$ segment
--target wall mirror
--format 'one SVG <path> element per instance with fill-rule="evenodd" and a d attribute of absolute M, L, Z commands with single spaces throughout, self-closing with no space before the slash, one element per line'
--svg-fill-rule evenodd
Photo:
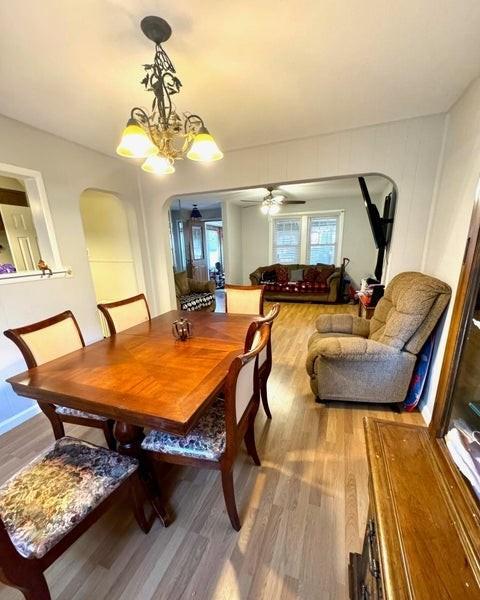
<path fill-rule="evenodd" d="M 66 271 L 62 267 L 56 242 L 49 208 L 42 177 L 39 172 L 21 168 L 12 165 L 0 164 L 0 282 L 43 276 Z M 48 265 L 49 270 L 43 271 L 38 267 L 41 260 Z"/>

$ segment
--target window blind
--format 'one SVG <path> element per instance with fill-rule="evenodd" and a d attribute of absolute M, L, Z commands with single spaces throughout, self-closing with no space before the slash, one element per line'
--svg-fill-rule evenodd
<path fill-rule="evenodd" d="M 272 254 L 274 262 L 285 264 L 295 264 L 300 262 L 301 238 L 301 217 L 295 217 L 293 218 L 277 218 L 273 220 L 273 250 Z"/>
<path fill-rule="evenodd" d="M 335 264 L 337 251 L 338 227 L 339 218 L 336 214 L 335 216 L 313 216 L 309 218 L 308 231 L 307 260 L 311 264 L 321 263 L 328 264 Z"/>

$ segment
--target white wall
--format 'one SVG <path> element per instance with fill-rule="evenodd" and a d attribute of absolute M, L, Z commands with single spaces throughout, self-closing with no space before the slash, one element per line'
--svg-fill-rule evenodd
<path fill-rule="evenodd" d="M 242 208 L 239 206 L 227 201 L 223 203 L 222 209 L 224 236 L 224 269 L 226 282 L 232 284 L 243 284 L 243 279 L 242 271 L 243 269 L 243 254 L 242 231 Z M 258 246 L 259 239 L 253 242 Z"/>
<path fill-rule="evenodd" d="M 169 197 L 185 193 L 216 191 L 264 185 L 270 183 L 281 183 L 365 173 L 377 173 L 389 175 L 398 185 L 398 203 L 387 278 L 403 270 L 420 269 L 444 125 L 444 115 L 433 115 L 292 141 L 272 144 L 225 153 L 224 160 L 207 166 L 186 161 L 178 165 L 176 175 L 161 179 L 140 172 L 148 228 L 160 310 L 165 312 L 175 305 L 172 269 L 168 240 L 167 201 Z M 225 243 L 228 244 L 228 232 L 225 230 Z M 254 244 L 263 243 L 257 236 Z M 235 259 L 234 253 L 230 253 L 230 258 Z"/>
<path fill-rule="evenodd" d="M 445 320 L 445 325 L 438 343 L 436 354 L 431 373 L 429 388 L 422 412 L 426 420 L 430 420 L 434 402 L 453 306 L 471 215 L 480 174 L 480 79 L 476 79 L 470 86 L 465 93 L 449 112 L 446 132 L 443 161 L 433 206 L 423 265 L 424 271 L 446 282 L 452 287 L 453 295 Z"/>
<path fill-rule="evenodd" d="M 303 205 L 284 205 L 281 214 L 308 212 L 320 212 L 326 210 L 344 210 L 342 246 L 341 257 L 349 257 L 351 262 L 346 270 L 356 284 L 360 283 L 361 278 L 374 272 L 377 254 L 368 218 L 360 192 L 357 197 L 345 198 L 334 198 L 310 199 Z M 269 219 L 261 214 L 258 205 L 241 209 L 242 223 L 242 261 L 243 283 L 249 284 L 249 274 L 260 266 L 264 266 L 270 264 L 269 255 Z"/>
<path fill-rule="evenodd" d="M 112 191 L 124 200 L 131 220 L 136 220 L 138 201 L 138 183 L 135 169 L 121 161 L 101 154 L 6 118 L 0 116 L 0 162 L 11 164 L 40 171 L 43 176 L 63 264 L 73 268 L 73 278 L 2 284 L 0 288 L 0 331 L 39 320 L 70 308 L 76 315 L 87 343 L 100 338 L 101 332 L 96 313 L 95 297 L 86 252 L 86 247 L 79 207 L 80 194 L 88 187 Z M 6 377 L 24 370 L 25 364 L 19 352 L 11 341 L 0 334 L 0 432 L 4 431 L 31 414 L 32 403 L 15 395 L 4 381 Z"/>
<path fill-rule="evenodd" d="M 80 207 L 89 263 L 93 281 L 97 303 L 113 302 L 136 295 L 143 287 L 143 278 L 137 276 L 137 270 L 138 264 L 132 247 L 128 215 L 122 202 L 117 196 L 94 189 L 90 189 L 81 194 Z"/>

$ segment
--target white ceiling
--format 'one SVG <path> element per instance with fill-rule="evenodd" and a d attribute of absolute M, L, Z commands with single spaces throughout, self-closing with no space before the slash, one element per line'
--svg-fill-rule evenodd
<path fill-rule="evenodd" d="M 184 84 L 176 108 L 201 114 L 223 149 L 232 149 L 448 110 L 480 69 L 480 1 L 474 0 L 404 0 L 397 2 L 382 0 L 218 0 L 162 2 L 155 0 L 24 0 L 16 2 L 0 1 L 0 113 L 107 153 L 112 153 L 133 104 L 149 106 L 152 100 L 139 83 L 143 76 L 142 63 L 151 62 L 154 48 L 138 28 L 142 17 L 151 14 L 165 17 L 173 27 L 173 36 L 165 45 Z"/>
<path fill-rule="evenodd" d="M 290 200 L 300 200 L 304 201 L 337 198 L 344 198 L 349 199 L 357 197 L 361 199 L 362 197 L 357 177 L 348 177 L 305 183 L 278 185 L 275 189 L 280 191 Z M 244 208 L 258 205 L 246 201 L 256 201 L 261 202 L 267 193 L 267 189 L 262 187 L 237 190 L 233 190 L 222 192 L 195 194 L 190 194 L 180 197 L 181 207 L 190 210 L 195 202 L 201 210 L 204 209 L 219 208 L 224 201 L 236 204 Z M 392 188 L 391 182 L 383 176 L 371 175 L 364 177 L 373 202 L 380 201 Z M 171 207 L 178 207 L 178 197 L 172 202 Z"/>

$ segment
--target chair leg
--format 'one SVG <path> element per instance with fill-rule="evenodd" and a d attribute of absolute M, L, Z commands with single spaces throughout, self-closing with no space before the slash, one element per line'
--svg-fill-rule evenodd
<path fill-rule="evenodd" d="M 26 600 L 51 600 L 50 592 L 45 578 L 42 573 L 37 573 L 39 574 L 29 576 L 28 587 L 22 587 L 20 588 L 24 595 Z"/>
<path fill-rule="evenodd" d="M 226 467 L 221 469 L 222 485 L 226 507 L 232 526 L 236 531 L 240 531 L 241 525 L 237 511 L 235 499 L 233 480 L 233 474 L 232 467 Z"/>
<path fill-rule="evenodd" d="M 244 438 L 248 453 L 252 458 L 254 462 L 258 466 L 262 465 L 257 452 L 255 440 L 254 425 L 254 419 L 251 419 L 251 422 L 250 422 L 246 432 Z"/>
<path fill-rule="evenodd" d="M 117 443 L 113 433 L 114 427 L 114 420 L 107 420 L 102 427 L 108 447 L 111 450 L 116 451 L 117 447 Z"/>
<path fill-rule="evenodd" d="M 267 387 L 267 377 L 266 377 L 261 381 L 260 388 L 262 403 L 263 407 L 268 419 L 271 419 L 272 417 L 268 402 Z"/>

